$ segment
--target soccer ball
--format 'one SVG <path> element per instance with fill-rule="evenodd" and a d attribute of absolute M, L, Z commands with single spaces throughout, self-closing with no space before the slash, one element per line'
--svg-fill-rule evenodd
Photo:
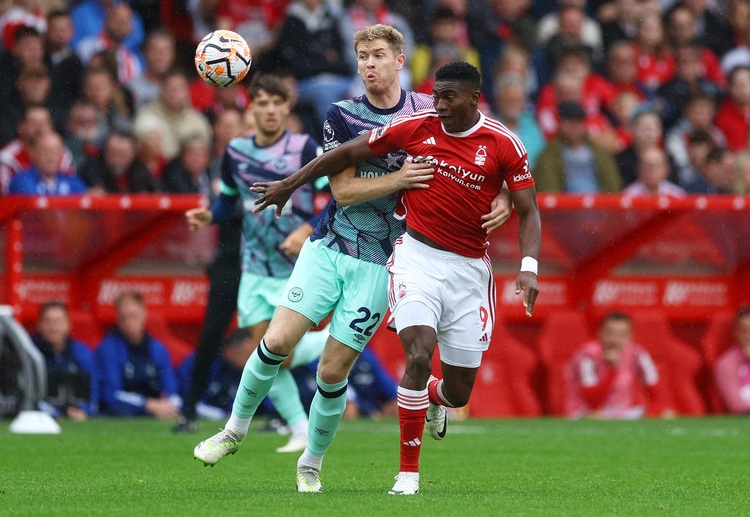
<path fill-rule="evenodd" d="M 251 51 L 247 43 L 242 36 L 232 31 L 226 30 L 216 30 L 205 36 L 196 47 L 195 62 L 196 69 L 201 78 L 209 83 L 219 87 L 227 87 L 239 82 L 247 75 L 252 61 Z"/>

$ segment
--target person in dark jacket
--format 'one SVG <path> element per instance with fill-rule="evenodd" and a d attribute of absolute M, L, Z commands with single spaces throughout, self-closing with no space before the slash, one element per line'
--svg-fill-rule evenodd
<path fill-rule="evenodd" d="M 100 156 L 87 161 L 79 173 L 84 182 L 96 193 L 127 193 L 156 192 L 160 191 L 160 185 L 144 164 L 137 159 L 137 144 L 134 136 L 129 132 L 114 130 L 109 133 L 105 139 Z"/>
<path fill-rule="evenodd" d="M 176 376 L 171 363 L 169 354 L 164 344 L 146 332 L 147 311 L 141 294 L 133 291 L 126 291 L 117 296 L 115 303 L 117 318 L 117 325 L 102 341 L 97 348 L 96 361 L 101 374 L 100 385 L 102 412 L 107 415 L 127 417 L 149 415 L 161 419 L 172 419 L 178 416 L 181 402 L 177 392 L 178 388 Z"/>

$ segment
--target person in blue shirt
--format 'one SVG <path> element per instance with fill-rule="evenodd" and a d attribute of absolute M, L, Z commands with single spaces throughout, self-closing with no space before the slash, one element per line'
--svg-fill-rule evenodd
<path fill-rule="evenodd" d="M 40 408 L 56 418 L 66 417 L 79 421 L 86 420 L 88 416 L 96 415 L 98 411 L 98 377 L 93 352 L 84 344 L 70 337 L 71 322 L 68 307 L 60 301 L 49 301 L 41 305 L 38 312 L 37 331 L 32 340 L 44 357 L 49 379 L 55 376 L 58 380 L 57 393 L 49 392 L 47 398 L 40 402 Z M 54 383 L 48 382 L 50 390 Z"/>
<path fill-rule="evenodd" d="M 31 148 L 31 167 L 14 176 L 11 180 L 8 191 L 9 194 L 33 196 L 65 196 L 85 193 L 87 188 L 83 181 L 75 175 L 67 174 L 59 170 L 64 151 L 63 139 L 56 132 L 50 131 L 42 134 L 35 140 Z"/>
<path fill-rule="evenodd" d="M 119 294 L 115 302 L 117 319 L 117 325 L 101 342 L 96 352 L 96 360 L 100 373 L 100 388 L 102 413 L 107 415 L 129 417 L 133 416 L 150 415 L 160 419 L 172 419 L 178 417 L 181 401 L 177 393 L 177 379 L 170 361 L 169 353 L 164 345 L 146 332 L 147 311 L 141 294 L 133 291 L 126 291 Z"/>

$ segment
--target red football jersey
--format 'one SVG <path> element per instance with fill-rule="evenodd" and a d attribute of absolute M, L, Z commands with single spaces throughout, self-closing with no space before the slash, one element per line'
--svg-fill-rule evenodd
<path fill-rule="evenodd" d="M 368 146 L 379 156 L 401 149 L 411 156 L 431 156 L 436 175 L 429 183 L 429 189 L 414 189 L 402 191 L 396 214 L 407 219 L 405 224 L 449 251 L 468 257 L 484 257 L 488 245 L 486 232 L 482 227 L 481 216 L 490 212 L 491 202 L 499 193 L 505 180 L 511 191 L 534 187 L 534 183 L 528 164 L 527 153 L 519 138 L 498 121 L 485 117 L 480 111 L 480 119 L 476 125 L 462 133 L 446 133 L 435 110 L 424 110 L 409 116 L 395 118 L 387 126 L 371 129 Z"/>

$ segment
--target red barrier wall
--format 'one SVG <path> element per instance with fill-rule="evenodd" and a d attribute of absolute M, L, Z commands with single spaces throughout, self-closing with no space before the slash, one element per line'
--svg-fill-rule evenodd
<path fill-rule="evenodd" d="M 516 217 L 490 237 L 490 251 L 498 285 L 498 310 L 501 315 L 469 408 L 474 416 L 530 416 L 559 413 L 561 385 L 557 369 L 579 342 L 564 324 L 566 314 L 576 314 L 581 335 L 591 334 L 599 317 L 612 309 L 651 317 L 635 319 L 636 335 L 663 366 L 678 411 L 689 415 L 722 410 L 710 378 L 710 367 L 719 350 L 723 349 L 729 317 L 741 305 L 750 305 L 750 197 L 627 198 L 615 195 L 593 196 L 539 195 L 543 227 L 543 244 L 540 259 L 540 295 L 532 318 L 526 318 L 513 281 L 519 266 Z M 39 303 L 55 298 L 71 305 L 75 335 L 90 343 L 98 339 L 114 319 L 113 299 L 123 288 L 142 291 L 150 310 L 152 331 L 168 343 L 176 361 L 194 346 L 205 307 L 207 288 L 203 267 L 213 258 L 215 231 L 188 232 L 183 220 L 184 211 L 205 201 L 196 196 L 138 195 L 58 198 L 2 198 L 0 212 L 0 303 L 11 305 L 20 321 L 32 326 Z M 403 356 L 396 336 L 381 328 L 371 344 L 398 378 L 403 367 Z M 673 358 L 679 357 L 691 364 L 689 378 L 679 377 Z"/>

